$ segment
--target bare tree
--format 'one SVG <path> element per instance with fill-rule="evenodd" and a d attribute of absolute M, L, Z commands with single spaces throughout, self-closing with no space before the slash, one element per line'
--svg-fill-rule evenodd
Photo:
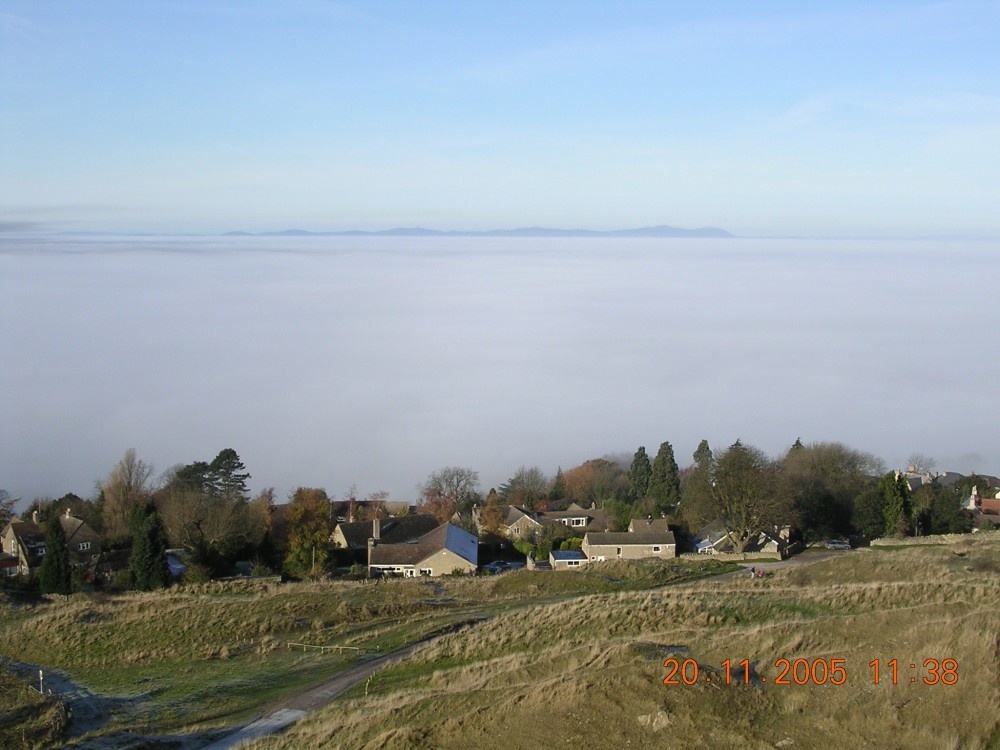
<path fill-rule="evenodd" d="M 105 537 L 111 539 L 120 539 L 129 535 L 128 517 L 132 509 L 137 503 L 145 501 L 149 495 L 149 480 L 154 468 L 139 459 L 134 448 L 129 448 L 116 466 L 101 485 L 104 500 L 103 505 L 103 529 Z"/>
<path fill-rule="evenodd" d="M 539 467 L 535 466 L 531 467 L 521 466 L 514 475 L 504 484 L 499 487 L 499 497 L 509 504 L 518 505 L 524 505 L 530 508 L 534 507 L 537 501 L 545 497 L 549 486 L 550 481 Z"/>
<path fill-rule="evenodd" d="M 932 472 L 936 467 L 936 462 L 933 458 L 919 452 L 915 452 L 908 457 L 907 462 L 907 467 L 914 472 L 922 474 Z"/>
<path fill-rule="evenodd" d="M 478 484 L 479 480 L 478 472 L 467 468 L 457 467 L 446 467 L 431 474 L 425 482 L 419 487 L 424 508 L 435 516 L 441 524 L 448 522 L 456 512 L 468 510 L 479 500 Z"/>

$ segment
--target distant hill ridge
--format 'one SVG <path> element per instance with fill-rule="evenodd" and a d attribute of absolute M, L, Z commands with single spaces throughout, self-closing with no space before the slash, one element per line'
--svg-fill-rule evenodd
<path fill-rule="evenodd" d="M 657 237 L 682 237 L 731 238 L 736 236 L 727 231 L 713 227 L 686 229 L 663 225 L 657 226 L 615 230 L 562 229 L 555 228 L 531 227 L 474 231 L 468 230 L 436 230 L 417 227 L 370 231 L 354 230 L 316 232 L 298 229 L 252 233 L 241 231 L 226 232 L 223 236 L 249 236 L 272 237 L 317 236 L 454 237 Z"/>

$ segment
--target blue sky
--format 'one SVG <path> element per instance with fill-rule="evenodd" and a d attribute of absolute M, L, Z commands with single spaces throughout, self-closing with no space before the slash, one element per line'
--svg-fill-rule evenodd
<path fill-rule="evenodd" d="M 213 232 L 230 230 L 387 228 L 401 226 L 471 229 L 539 225 L 603 229 L 658 224 L 722 227 L 743 235 L 1000 237 L 1000 2 L 364 2 L 183 2 L 61 2 L 0 0 L 0 229 Z"/>

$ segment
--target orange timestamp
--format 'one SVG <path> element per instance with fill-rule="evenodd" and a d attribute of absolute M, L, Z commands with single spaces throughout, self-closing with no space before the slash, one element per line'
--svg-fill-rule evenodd
<path fill-rule="evenodd" d="M 774 662 L 776 674 L 769 679 L 757 673 L 752 662 L 748 658 L 737 662 L 729 659 L 722 661 L 719 668 L 712 667 L 704 668 L 693 658 L 678 659 L 671 657 L 662 662 L 668 673 L 663 679 L 664 685 L 693 685 L 701 682 L 712 683 L 713 679 L 723 685 L 769 683 L 777 685 L 845 685 L 848 680 L 846 660 L 841 658 L 792 659 L 780 658 Z M 957 660 L 950 658 L 940 660 L 928 657 L 921 664 L 893 659 L 886 661 L 875 659 L 868 663 L 872 685 L 887 681 L 892 684 L 920 682 L 927 685 L 955 685 L 959 678 L 959 666 Z"/>

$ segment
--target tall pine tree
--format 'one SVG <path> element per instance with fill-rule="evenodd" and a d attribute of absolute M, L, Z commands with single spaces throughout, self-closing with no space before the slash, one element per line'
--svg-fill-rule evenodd
<path fill-rule="evenodd" d="M 217 497 L 229 501 L 248 500 L 249 496 L 246 482 L 251 477 L 235 450 L 228 448 L 222 450 L 210 464 L 210 478 L 213 494 Z"/>
<path fill-rule="evenodd" d="M 678 466 L 675 459 L 673 449 L 669 442 L 663 442 L 653 462 L 648 492 L 649 496 L 654 499 L 656 509 L 662 513 L 670 512 L 679 504 L 681 497 L 681 489 Z"/>
<path fill-rule="evenodd" d="M 905 476 L 898 472 L 889 472 L 880 482 L 879 487 L 884 499 L 885 534 L 896 536 L 906 536 L 912 534 L 912 504 L 910 496 L 909 484 Z"/>
<path fill-rule="evenodd" d="M 649 459 L 644 446 L 639 446 L 634 455 L 628 474 L 628 496 L 633 503 L 643 499 L 647 496 L 652 471 Z"/>
<path fill-rule="evenodd" d="M 550 487 L 548 495 L 551 501 L 558 502 L 564 499 L 567 495 L 567 484 L 561 467 L 559 467 Z"/>
<path fill-rule="evenodd" d="M 45 539 L 45 552 L 38 576 L 39 587 L 42 593 L 70 594 L 72 589 L 71 580 L 71 569 L 66 536 L 58 515 L 48 521 Z"/>
<path fill-rule="evenodd" d="M 164 587 L 169 581 L 169 573 L 166 561 L 166 535 L 155 506 L 137 505 L 130 519 L 133 535 L 133 544 L 129 564 L 134 588 L 141 590 L 151 590 Z"/>
<path fill-rule="evenodd" d="M 688 473 L 682 486 L 682 515 L 692 529 L 698 529 L 716 518 L 716 512 L 713 506 L 712 491 L 715 469 L 715 459 L 707 440 L 702 440 L 693 455 L 695 462 Z"/>

